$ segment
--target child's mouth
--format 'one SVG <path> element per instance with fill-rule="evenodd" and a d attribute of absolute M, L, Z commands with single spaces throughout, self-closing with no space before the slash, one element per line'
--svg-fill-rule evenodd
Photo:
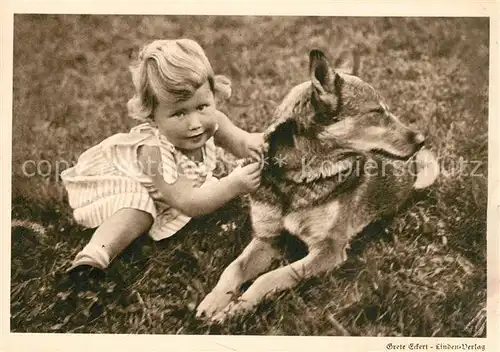
<path fill-rule="evenodd" d="M 203 132 L 196 135 L 188 137 L 186 138 L 191 141 L 196 141 L 200 140 L 204 133 Z"/>

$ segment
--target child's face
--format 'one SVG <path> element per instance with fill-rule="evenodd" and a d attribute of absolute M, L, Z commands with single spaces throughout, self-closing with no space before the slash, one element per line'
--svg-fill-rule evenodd
<path fill-rule="evenodd" d="M 154 120 L 160 132 L 173 144 L 180 149 L 191 150 L 195 150 L 203 146 L 210 137 L 214 135 L 217 122 L 214 95 L 207 80 L 207 82 L 199 88 L 190 99 L 176 103 L 166 102 L 159 102 L 154 116 Z"/>

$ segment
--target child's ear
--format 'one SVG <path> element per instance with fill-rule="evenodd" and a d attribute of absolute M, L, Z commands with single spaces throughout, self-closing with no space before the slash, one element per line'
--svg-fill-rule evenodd
<path fill-rule="evenodd" d="M 232 93 L 231 84 L 231 83 L 230 79 L 225 76 L 221 75 L 216 75 L 214 78 L 214 83 L 215 97 L 218 102 L 221 102 L 229 99 Z"/>

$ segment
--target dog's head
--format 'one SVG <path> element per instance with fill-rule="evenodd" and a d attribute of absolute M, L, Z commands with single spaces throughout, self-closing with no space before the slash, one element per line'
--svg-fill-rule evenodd
<path fill-rule="evenodd" d="M 425 140 L 422 134 L 406 126 L 392 113 L 374 88 L 356 76 L 359 65 L 359 55 L 355 54 L 352 59 L 352 69 L 349 74 L 331 67 L 324 54 L 318 50 L 311 50 L 310 55 L 310 81 L 305 82 L 293 88 L 276 111 L 274 123 L 269 127 L 265 135 L 271 146 L 275 139 L 284 139 L 291 143 L 292 133 L 296 136 L 301 135 L 321 142 L 330 143 L 334 146 L 364 152 L 377 152 L 396 159 L 407 159 L 421 148 Z"/>

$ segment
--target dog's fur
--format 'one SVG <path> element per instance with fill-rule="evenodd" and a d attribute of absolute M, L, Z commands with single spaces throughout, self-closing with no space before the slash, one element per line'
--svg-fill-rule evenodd
<path fill-rule="evenodd" d="M 403 203 L 413 188 L 422 188 L 432 184 L 437 175 L 437 162 L 429 150 L 421 149 L 425 137 L 401 123 L 389 110 L 387 106 L 373 88 L 356 76 L 333 70 L 320 50 L 310 52 L 310 80 L 293 88 L 276 111 L 275 122 L 264 132 L 269 147 L 262 175 L 262 185 L 251 197 L 251 215 L 254 234 L 253 239 L 240 256 L 226 268 L 214 289 L 198 306 L 197 314 L 219 321 L 253 307 L 269 294 L 292 287 L 301 280 L 335 268 L 345 260 L 349 241 L 367 225 L 382 216 L 392 213 Z M 308 253 L 304 258 L 259 276 L 237 301 L 232 302 L 233 294 L 237 292 L 243 283 L 256 277 L 267 269 L 280 254 L 272 243 L 284 228 L 307 244 Z M 354 56 L 353 67 L 359 67 L 359 58 Z"/>

